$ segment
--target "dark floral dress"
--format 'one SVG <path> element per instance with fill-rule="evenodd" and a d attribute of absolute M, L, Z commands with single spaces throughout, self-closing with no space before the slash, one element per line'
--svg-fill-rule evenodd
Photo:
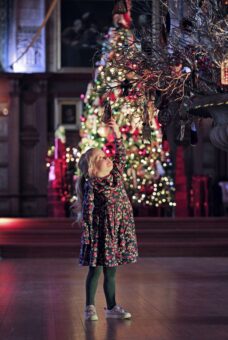
<path fill-rule="evenodd" d="M 125 148 L 122 139 L 115 139 L 116 152 L 113 162 L 113 168 L 109 175 L 102 177 L 97 177 L 89 178 L 85 184 L 85 192 L 83 201 L 82 220 L 82 230 L 80 256 L 79 263 L 85 266 L 99 266 L 112 267 L 128 263 L 133 263 L 137 261 L 138 253 L 137 239 L 135 232 L 135 227 L 133 215 L 133 210 L 124 186 L 124 181 L 122 176 L 126 159 Z"/>

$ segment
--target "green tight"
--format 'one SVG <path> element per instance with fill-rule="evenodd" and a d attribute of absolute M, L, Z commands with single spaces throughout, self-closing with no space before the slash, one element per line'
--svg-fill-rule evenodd
<path fill-rule="evenodd" d="M 104 281 L 103 286 L 104 291 L 108 309 L 112 309 L 116 304 L 115 297 L 115 276 L 117 268 L 118 267 L 106 267 L 99 266 L 95 267 L 89 267 L 89 271 L 86 280 L 86 305 L 95 305 L 95 296 L 98 284 L 98 281 L 103 268 L 104 277 Z"/>

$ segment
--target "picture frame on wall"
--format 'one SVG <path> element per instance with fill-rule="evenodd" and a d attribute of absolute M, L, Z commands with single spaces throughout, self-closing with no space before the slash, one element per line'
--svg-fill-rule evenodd
<path fill-rule="evenodd" d="M 55 101 L 55 118 L 54 120 L 55 124 L 54 128 L 57 129 L 60 125 L 64 127 L 67 130 L 79 130 L 80 128 L 80 117 L 82 113 L 83 108 L 83 104 L 80 98 L 73 99 L 75 98 L 56 98 Z"/>
<path fill-rule="evenodd" d="M 58 5 L 58 24 L 57 28 L 58 34 L 58 45 L 57 70 L 64 72 L 91 73 L 95 65 L 97 51 L 101 48 L 104 36 L 112 25 L 112 19 L 113 1 L 107 0 L 59 0 Z"/>

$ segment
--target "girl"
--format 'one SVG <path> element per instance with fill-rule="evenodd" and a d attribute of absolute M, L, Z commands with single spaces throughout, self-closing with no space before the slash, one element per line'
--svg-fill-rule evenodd
<path fill-rule="evenodd" d="M 95 148 L 91 148 L 81 155 L 79 162 L 79 168 L 83 174 L 78 180 L 76 189 L 78 200 L 77 204 L 81 209 L 81 220 L 82 230 L 80 256 L 79 263 L 83 266 L 90 266 L 86 280 L 86 297 L 85 320 L 98 320 L 94 301 L 99 277 L 103 267 L 104 281 L 103 285 L 107 306 L 105 313 L 106 318 L 130 318 L 131 314 L 115 303 L 115 277 L 117 266 L 124 264 L 136 262 L 138 254 L 137 240 L 135 232 L 135 228 L 132 207 L 124 187 L 124 181 L 122 177 L 126 159 L 125 150 L 119 129 L 114 119 L 110 118 L 106 125 L 112 129 L 115 136 L 115 142 L 116 152 L 113 162 L 102 150 Z"/>

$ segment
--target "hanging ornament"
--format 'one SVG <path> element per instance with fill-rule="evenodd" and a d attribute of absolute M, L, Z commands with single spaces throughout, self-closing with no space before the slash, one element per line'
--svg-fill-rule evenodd
<path fill-rule="evenodd" d="M 110 103 L 109 102 L 105 105 L 104 112 L 104 113 L 102 117 L 102 122 L 107 123 L 108 121 L 112 116 L 112 112 Z"/>
<path fill-rule="evenodd" d="M 151 140 L 151 134 L 152 130 L 149 123 L 149 114 L 147 108 L 147 104 L 145 101 L 144 106 L 144 110 L 143 127 L 142 131 L 143 137 L 144 139 Z"/>
<path fill-rule="evenodd" d="M 228 85 L 228 56 L 226 56 L 226 59 L 222 62 L 221 67 L 221 81 L 222 85 Z"/>
<path fill-rule="evenodd" d="M 195 123 L 193 122 L 192 121 L 191 127 L 190 138 L 190 142 L 192 146 L 195 146 L 198 142 L 198 137 Z"/>
<path fill-rule="evenodd" d="M 149 140 L 151 139 L 151 132 L 152 132 L 151 128 L 149 124 L 149 122 L 145 123 L 143 123 L 143 131 L 142 129 L 143 138 Z"/>
<path fill-rule="evenodd" d="M 113 144 L 113 142 L 111 143 L 107 143 L 104 147 L 103 149 L 104 151 L 107 155 L 108 156 L 113 157 L 115 154 L 115 148 Z"/>
<path fill-rule="evenodd" d="M 128 9 L 127 8 L 127 4 L 125 0 L 114 0 L 114 6 L 112 14 L 114 15 L 117 14 L 123 14 L 127 13 Z"/>
<path fill-rule="evenodd" d="M 122 94 L 123 96 L 127 96 L 129 95 L 129 91 L 132 87 L 132 85 L 128 79 L 125 79 L 121 84 L 120 86 L 122 90 Z"/>
<path fill-rule="evenodd" d="M 175 142 L 178 145 L 188 146 L 190 143 L 190 125 L 188 120 L 185 120 L 181 119 L 177 121 L 176 126 L 176 130 L 175 137 L 176 135 Z"/>

